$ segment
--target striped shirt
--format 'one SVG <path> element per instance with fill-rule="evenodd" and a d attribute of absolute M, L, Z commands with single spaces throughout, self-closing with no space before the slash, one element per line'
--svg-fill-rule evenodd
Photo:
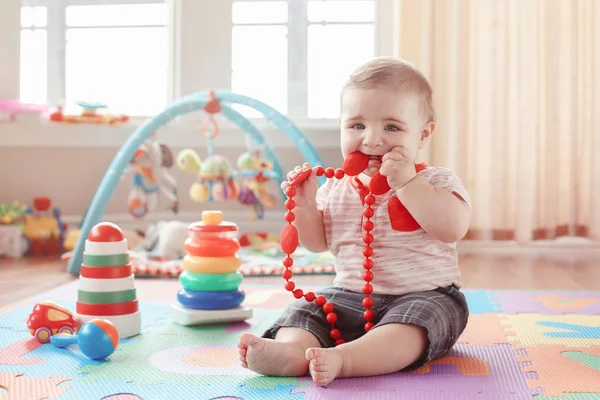
<path fill-rule="evenodd" d="M 456 243 L 445 243 L 431 236 L 421 228 L 400 203 L 394 190 L 389 190 L 386 194 L 375 196 L 374 215 L 370 220 L 375 224 L 371 232 L 374 238 L 372 259 L 374 263 L 372 270 L 374 277 L 372 283 L 374 294 L 392 294 L 396 295 L 429 290 L 454 284 L 460 288 L 462 284 L 456 248 Z M 363 276 L 364 247 L 363 236 L 366 232 L 362 227 L 364 221 L 363 212 L 365 208 L 364 199 L 369 190 L 355 177 L 345 176 L 342 180 L 330 179 L 317 190 L 317 205 L 322 214 L 328 248 L 335 257 L 336 276 L 334 280 L 334 286 L 342 287 L 352 291 L 361 292 L 365 283 Z M 458 176 L 448 169 L 440 167 L 431 167 L 422 163 L 417 165 L 417 173 L 427 179 L 432 186 L 446 189 L 461 196 L 470 208 L 471 199 Z"/>

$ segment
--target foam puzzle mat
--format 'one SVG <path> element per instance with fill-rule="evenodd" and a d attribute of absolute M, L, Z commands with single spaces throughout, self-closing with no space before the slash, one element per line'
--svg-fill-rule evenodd
<path fill-rule="evenodd" d="M 179 326 L 169 319 L 169 305 L 175 301 L 179 286 L 177 280 L 136 280 L 142 318 L 142 332 L 138 336 L 123 340 L 108 361 L 93 361 L 82 354 L 75 345 L 60 350 L 49 344 L 40 345 L 27 332 L 25 322 L 36 301 L 53 300 L 73 310 L 77 291 L 77 280 L 39 296 L 0 308 L 0 400 L 28 400 L 47 399 L 76 400 L 205 399 L 209 400 L 330 399 L 350 400 L 367 399 L 394 399 L 585 400 L 600 399 L 600 292 L 506 291 L 464 290 L 471 312 L 467 329 L 449 354 L 419 370 L 375 377 L 338 379 L 325 388 L 314 385 L 309 377 L 292 378 L 263 377 L 239 366 L 236 346 L 239 333 L 246 331 L 261 334 L 293 298 L 282 286 L 242 284 L 247 294 L 244 305 L 254 308 L 254 317 L 246 322 L 194 327 Z M 319 288 L 306 286 L 305 291 Z"/>

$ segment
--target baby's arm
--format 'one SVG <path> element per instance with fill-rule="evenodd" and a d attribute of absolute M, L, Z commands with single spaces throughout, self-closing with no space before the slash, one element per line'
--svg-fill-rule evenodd
<path fill-rule="evenodd" d="M 295 219 L 293 223 L 297 227 L 299 238 L 299 242 L 308 250 L 314 253 L 319 253 L 328 250 L 325 233 L 322 214 L 319 210 L 316 201 L 302 206 L 296 207 L 293 211 L 295 215 Z"/>
<path fill-rule="evenodd" d="M 446 172 L 440 175 L 437 180 L 440 184 L 436 184 L 436 177 L 431 178 L 431 182 L 421 174 L 397 191 L 397 196 L 402 203 L 424 230 L 441 241 L 450 243 L 459 241 L 464 237 L 470 225 L 471 215 L 470 199 L 456 176 L 447 170 L 441 170 Z M 460 188 L 453 191 L 453 187 Z"/>

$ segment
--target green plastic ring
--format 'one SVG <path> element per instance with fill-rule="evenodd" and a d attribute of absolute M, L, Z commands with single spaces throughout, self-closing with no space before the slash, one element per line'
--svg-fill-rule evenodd
<path fill-rule="evenodd" d="M 243 275 L 239 272 L 220 274 L 202 274 L 192 273 L 188 271 L 183 271 L 179 276 L 179 280 L 184 289 L 191 291 L 230 291 L 237 290 L 243 279 Z"/>
<path fill-rule="evenodd" d="M 90 267 L 102 267 L 121 266 L 125 266 L 129 264 L 129 254 L 101 255 L 89 255 L 83 254 L 83 265 Z"/>
<path fill-rule="evenodd" d="M 129 290 L 120 291 L 114 292 L 91 292 L 79 290 L 78 293 L 78 301 L 82 303 L 93 304 L 113 304 L 129 302 L 136 300 L 136 289 L 131 289 Z"/>

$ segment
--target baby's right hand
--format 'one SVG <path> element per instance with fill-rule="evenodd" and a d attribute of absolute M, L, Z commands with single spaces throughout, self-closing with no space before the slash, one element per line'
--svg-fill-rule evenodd
<path fill-rule="evenodd" d="M 281 187 L 284 192 L 290 185 L 290 181 L 294 179 L 303 171 L 308 169 L 312 169 L 312 171 L 308 178 L 296 186 L 296 193 L 293 199 L 295 201 L 296 207 L 302 207 L 309 205 L 316 204 L 316 198 L 318 187 L 316 172 L 318 168 L 312 168 L 308 163 L 304 163 L 302 167 L 298 166 L 293 170 L 288 172 L 287 177 L 288 181 L 282 182 Z"/>

